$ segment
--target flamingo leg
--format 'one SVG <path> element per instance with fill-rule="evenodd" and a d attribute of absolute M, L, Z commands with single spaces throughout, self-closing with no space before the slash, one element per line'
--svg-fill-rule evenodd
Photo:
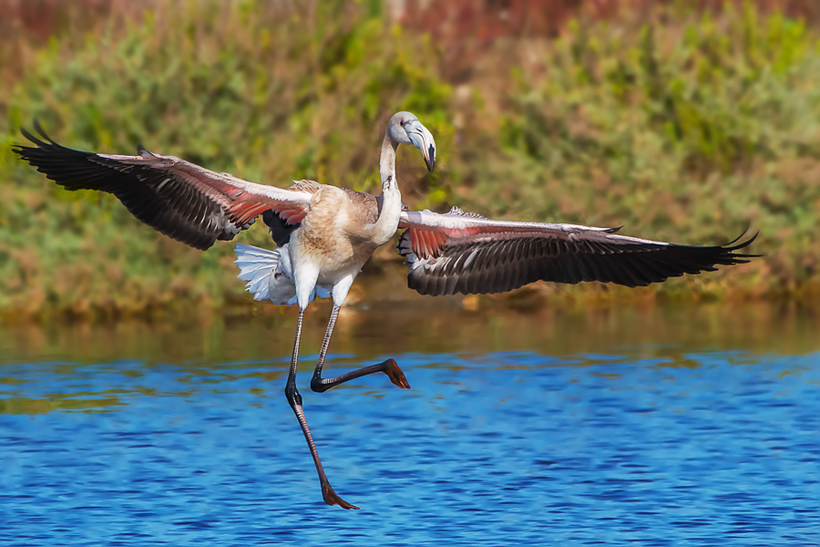
<path fill-rule="evenodd" d="M 297 321 L 297 328 L 289 373 L 285 389 L 286 397 L 299 423 L 308 445 L 315 464 L 321 485 L 323 498 L 328 505 L 338 505 L 345 509 L 360 509 L 345 501 L 337 495 L 331 486 L 326 476 L 304 414 L 301 396 L 297 389 L 295 380 L 297 370 L 298 356 L 303 320 L 304 310 L 300 310 Z"/>
<path fill-rule="evenodd" d="M 364 367 L 330 378 L 322 378 L 322 371 L 331 336 L 341 307 L 335 304 L 331 313 L 326 332 L 311 382 L 311 389 L 316 392 L 323 392 L 336 386 L 353 379 L 379 372 L 385 373 L 393 384 L 401 388 L 409 389 L 410 387 L 403 373 L 398 366 L 395 360 L 391 358 L 381 363 Z"/>

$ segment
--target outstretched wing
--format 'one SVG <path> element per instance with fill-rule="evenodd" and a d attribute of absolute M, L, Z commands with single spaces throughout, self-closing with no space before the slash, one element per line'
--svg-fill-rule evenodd
<path fill-rule="evenodd" d="M 23 130 L 22 134 L 36 146 L 15 146 L 14 151 L 53 181 L 69 190 L 91 189 L 110 193 L 116 196 L 135 217 L 166 235 L 201 250 L 209 248 L 217 240 L 230 240 L 240 231 L 247 228 L 256 216 L 270 209 L 291 224 L 300 223 L 309 208 L 312 187 L 298 184 L 289 190 L 248 182 L 224 173 L 217 173 L 175 157 L 155 155 L 140 148 L 140 156 L 106 155 L 73 150 L 55 143 L 35 124 L 42 140 Z"/>
<path fill-rule="evenodd" d="M 400 237 L 398 248 L 400 253 L 407 258 L 409 288 L 427 295 L 482 294 L 508 291 L 538 280 L 575 284 L 581 281 L 609 282 L 631 287 L 647 285 L 683 275 L 716 270 L 715 266 L 743 263 L 758 255 L 740 254 L 735 251 L 747 247 L 758 234 L 738 243 L 739 239 L 722 246 L 687 246 L 623 236 L 615 233 L 618 229 L 608 229 L 566 224 L 495 221 L 473 213 L 466 213 L 454 207 L 449 213 L 439 214 L 427 210 L 419 212 L 402 212 L 399 227 L 407 229 Z"/>

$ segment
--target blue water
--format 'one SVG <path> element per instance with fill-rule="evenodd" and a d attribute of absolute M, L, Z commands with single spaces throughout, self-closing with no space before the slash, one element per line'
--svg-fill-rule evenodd
<path fill-rule="evenodd" d="M 448 545 L 820 545 L 820 351 L 788 354 L 742 350 L 689 351 L 683 342 L 651 346 L 629 342 L 590 352 L 554 355 L 546 351 L 463 351 L 448 353 L 409 352 L 362 356 L 355 353 L 332 353 L 331 370 L 340 370 L 394 356 L 408 377 L 412 390 L 395 389 L 383 376 L 365 378 L 320 395 L 307 388 L 314 355 L 306 354 L 299 378 L 308 419 L 330 480 L 339 495 L 362 509 L 350 512 L 324 505 L 304 439 L 282 393 L 288 360 L 284 354 L 269 360 L 124 358 L 93 362 L 7 359 L 0 367 L 0 545 L 264 545 L 269 544 Z"/>

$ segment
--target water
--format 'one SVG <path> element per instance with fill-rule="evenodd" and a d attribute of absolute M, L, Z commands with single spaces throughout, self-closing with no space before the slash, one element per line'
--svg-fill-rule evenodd
<path fill-rule="evenodd" d="M 294 324 L 292 316 L 263 317 L 244 322 L 217 320 L 185 325 L 126 323 L 112 326 L 56 325 L 0 330 L 0 545 L 262 545 L 267 544 L 448 545 L 818 545 L 820 539 L 820 318 L 812 309 L 756 305 L 707 305 L 556 310 L 527 314 L 461 311 L 452 302 L 439 308 L 389 305 L 343 315 L 331 349 L 331 372 L 395 357 L 414 389 L 401 391 L 381 376 L 365 378 L 320 395 L 307 388 L 327 311 L 321 309 L 307 320 L 299 382 L 308 418 L 332 484 L 342 497 L 363 509 L 349 512 L 323 505 L 316 476 L 299 428 L 282 394 Z"/>

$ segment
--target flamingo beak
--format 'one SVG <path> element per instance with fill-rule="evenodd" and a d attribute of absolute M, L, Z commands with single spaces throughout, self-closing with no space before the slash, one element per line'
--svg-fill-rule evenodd
<path fill-rule="evenodd" d="M 422 124 L 418 123 L 414 127 L 407 132 L 409 138 L 413 145 L 417 147 L 421 152 L 429 172 L 433 172 L 436 161 L 436 148 L 434 139 L 431 133 Z"/>

